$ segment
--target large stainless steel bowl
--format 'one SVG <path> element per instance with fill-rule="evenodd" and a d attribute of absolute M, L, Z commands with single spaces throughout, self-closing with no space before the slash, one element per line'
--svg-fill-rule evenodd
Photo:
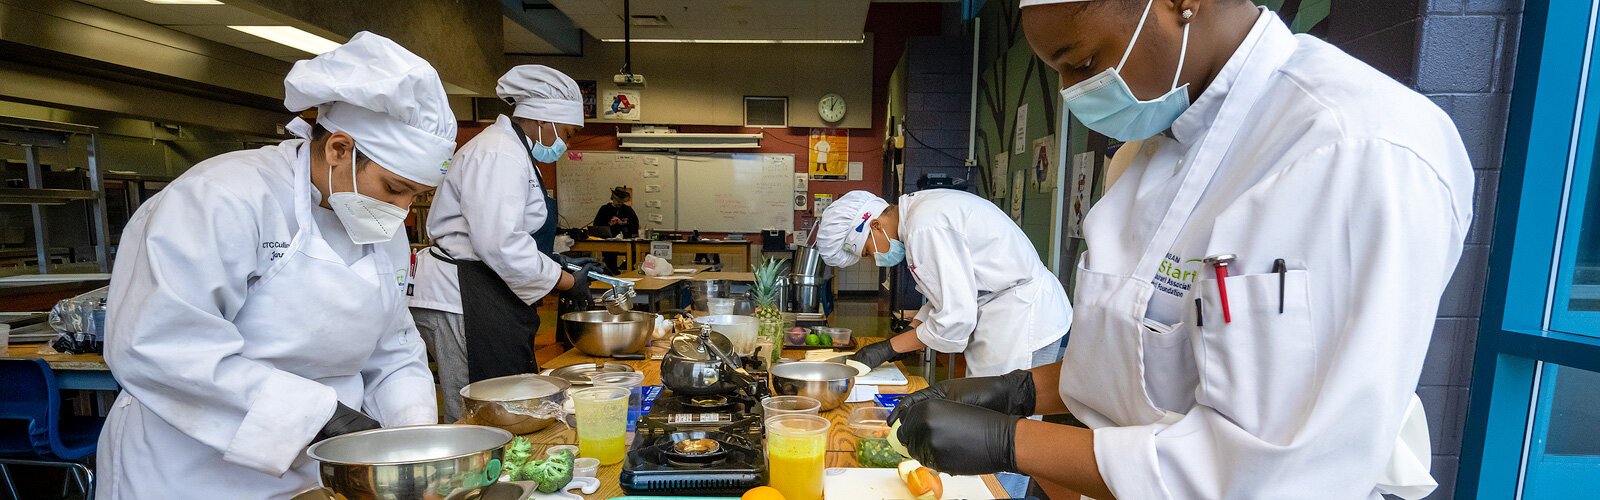
<path fill-rule="evenodd" d="M 636 353 L 643 350 L 654 328 L 657 315 L 643 312 L 629 312 L 622 314 L 615 314 L 602 310 L 567 313 L 561 316 L 561 320 L 566 323 L 566 331 L 571 335 L 576 346 L 582 353 L 597 357 Z"/>
<path fill-rule="evenodd" d="M 770 369 L 770 387 L 773 395 L 796 395 L 814 398 L 821 403 L 820 410 L 827 411 L 837 407 L 847 399 L 854 385 L 855 378 L 858 374 L 857 369 L 844 364 L 818 361 L 782 363 L 774 366 Z"/>
<path fill-rule="evenodd" d="M 566 391 L 571 385 L 567 380 L 555 377 L 530 374 L 521 374 L 483 380 L 463 387 L 459 392 L 463 399 L 464 423 L 491 426 L 517 434 L 526 434 L 538 431 L 563 418 Z"/>
<path fill-rule="evenodd" d="M 499 479 L 504 447 L 514 436 L 503 429 L 471 425 L 425 425 L 371 430 L 331 438 L 312 445 L 306 453 L 319 462 L 320 479 L 324 487 L 351 500 L 376 500 L 463 497 L 476 494 Z"/>

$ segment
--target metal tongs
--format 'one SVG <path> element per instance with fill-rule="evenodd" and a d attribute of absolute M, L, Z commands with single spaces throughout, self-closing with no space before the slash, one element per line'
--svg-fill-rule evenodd
<path fill-rule="evenodd" d="M 636 296 L 633 283 L 608 275 L 592 271 L 587 273 L 590 278 L 610 285 L 613 287 L 604 293 L 600 299 L 610 314 L 619 315 L 631 311 L 632 301 Z M 583 268 L 570 264 L 562 266 L 571 273 L 583 272 Z"/>

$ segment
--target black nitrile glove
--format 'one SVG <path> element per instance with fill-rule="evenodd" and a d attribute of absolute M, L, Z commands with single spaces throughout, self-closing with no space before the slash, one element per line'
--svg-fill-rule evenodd
<path fill-rule="evenodd" d="M 897 437 L 906 447 L 912 458 L 935 470 L 954 475 L 974 475 L 998 472 L 1015 472 L 1014 441 L 1016 425 L 1021 418 L 980 407 L 946 400 L 929 400 L 907 408 L 901 416 Z"/>
<path fill-rule="evenodd" d="M 562 297 L 566 299 L 579 309 L 584 311 L 593 309 L 593 303 L 590 285 L 591 280 L 590 272 L 600 273 L 604 271 L 602 265 L 593 259 L 575 259 L 589 261 L 581 266 L 579 271 L 571 271 L 570 273 L 573 277 L 573 284 L 571 288 L 561 292 Z"/>
<path fill-rule="evenodd" d="M 338 403 L 333 415 L 316 436 L 313 443 L 337 436 L 366 430 L 377 429 L 381 427 L 378 421 L 355 409 L 348 407 L 342 403 Z"/>
<path fill-rule="evenodd" d="M 906 357 L 912 353 L 901 353 L 894 350 L 890 341 L 886 340 L 867 345 L 846 358 L 862 363 L 870 368 L 875 368 L 887 362 L 897 361 Z"/>
<path fill-rule="evenodd" d="M 1036 391 L 1031 372 L 1026 370 L 1015 370 L 1002 376 L 975 377 L 944 380 L 906 396 L 899 401 L 888 419 L 892 423 L 908 407 L 924 401 L 938 399 L 958 402 L 978 406 L 1010 415 L 1025 417 L 1033 415 L 1036 401 Z"/>

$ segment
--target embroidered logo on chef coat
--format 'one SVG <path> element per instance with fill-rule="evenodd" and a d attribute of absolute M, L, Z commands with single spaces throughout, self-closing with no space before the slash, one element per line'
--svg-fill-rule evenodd
<path fill-rule="evenodd" d="M 1174 297 L 1183 297 L 1192 287 L 1198 276 L 1200 267 L 1203 266 L 1203 259 L 1182 259 L 1178 256 L 1168 253 L 1161 262 L 1152 283 L 1156 290 Z"/>

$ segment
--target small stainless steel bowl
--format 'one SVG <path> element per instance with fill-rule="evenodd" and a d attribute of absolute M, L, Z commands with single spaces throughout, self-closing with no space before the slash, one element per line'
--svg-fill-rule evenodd
<path fill-rule="evenodd" d="M 820 361 L 804 361 L 777 364 L 770 369 L 770 387 L 773 395 L 796 395 L 810 397 L 821 402 L 820 411 L 826 411 L 836 408 L 846 400 L 854 385 L 855 378 L 859 373 L 857 369 L 844 364 Z"/>
<path fill-rule="evenodd" d="M 567 380 L 555 377 L 530 374 L 522 374 L 482 380 L 463 387 L 459 392 L 463 399 L 464 423 L 491 426 L 518 434 L 527 434 L 541 430 L 564 417 L 565 392 L 571 385 Z"/>
<path fill-rule="evenodd" d="M 604 310 L 595 310 L 568 313 L 561 316 L 561 321 L 565 323 L 566 331 L 572 336 L 574 344 L 581 352 L 590 356 L 607 357 L 615 355 L 636 353 L 644 349 L 654 328 L 657 315 L 643 312 L 629 312 L 622 314 L 613 314 Z"/>
<path fill-rule="evenodd" d="M 504 447 L 514 436 L 503 429 L 472 425 L 424 425 L 418 426 L 377 429 L 338 436 L 314 444 L 306 451 L 309 457 L 318 461 L 320 479 L 326 489 L 351 500 L 411 498 L 455 498 L 475 495 L 499 479 Z"/>

